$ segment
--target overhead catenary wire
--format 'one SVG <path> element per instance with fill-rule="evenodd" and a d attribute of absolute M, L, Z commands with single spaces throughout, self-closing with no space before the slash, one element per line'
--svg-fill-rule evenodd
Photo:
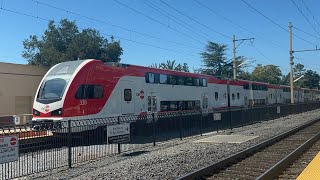
<path fill-rule="evenodd" d="M 149 1 L 144 1 L 148 6 L 161 14 L 165 16 L 171 20 L 176 23 L 193 33 L 196 34 L 201 37 L 207 39 L 212 39 L 212 38 L 209 34 L 205 33 L 200 29 L 193 26 L 188 23 L 187 23 L 179 18 L 169 13 L 158 6 L 157 6 Z M 195 29 L 197 31 L 194 31 Z M 194 30 L 192 30 L 193 28 Z M 203 34 L 200 34 L 201 33 Z"/>
<path fill-rule="evenodd" d="M 202 23 L 187 15 L 179 10 L 175 8 L 169 4 L 165 2 L 162 0 L 160 0 L 161 2 L 170 8 L 174 10 L 180 14 L 186 17 L 196 23 L 216 33 L 228 39 L 232 39 L 231 36 L 229 36 L 218 31 L 217 31 L 210 27 Z"/>
<path fill-rule="evenodd" d="M 318 35 L 320 36 L 319 32 L 318 32 L 314 26 L 310 21 L 305 15 L 302 11 L 293 0 L 290 1 L 295 5 L 295 6 L 298 10 L 303 16 L 311 26 Z"/>
<path fill-rule="evenodd" d="M 312 16 L 315 21 L 318 25 L 319 27 L 320 25 L 318 21 L 310 10 L 306 4 L 304 0 L 302 0 L 302 1 L 304 5 L 308 11 Z"/>
<path fill-rule="evenodd" d="M 138 14 L 139 14 L 153 21 L 158 23 L 159 24 L 172 30 L 190 39 L 203 45 L 207 45 L 206 44 L 200 41 L 199 40 L 192 37 L 172 27 L 168 26 L 164 23 L 150 16 L 143 13 L 142 12 L 135 9 L 117 0 L 112 0 L 123 6 L 137 13 Z"/>
<path fill-rule="evenodd" d="M 203 7 L 207 9 L 218 16 L 227 21 L 230 23 L 235 25 L 241 29 L 242 29 L 261 39 L 265 40 L 267 42 L 268 42 L 276 47 L 280 48 L 284 48 L 275 43 L 271 41 L 269 41 L 264 38 L 261 36 L 240 25 L 232 20 L 226 17 L 220 13 L 219 13 L 206 5 L 205 4 L 198 1 L 199 0 L 193 0 L 197 3 Z"/>
<path fill-rule="evenodd" d="M 119 39 L 131 42 L 138 44 L 155 48 L 167 51 L 183 54 L 186 54 L 186 52 L 183 52 L 170 49 L 166 48 L 165 48 L 151 44 L 146 43 L 137 41 L 122 37 L 114 35 L 111 35 L 106 33 L 100 32 L 100 33 L 104 35 L 113 36 Z M 47 19 L 40 16 L 36 16 L 29 14 L 18 11 L 17 11 L 2 7 L 2 10 L 12 13 L 18 14 L 21 15 L 32 18 L 37 19 L 39 19 L 48 22 L 52 21 L 54 20 Z M 85 28 L 77 27 L 82 30 Z M 191 54 L 188 56 L 196 56 Z M 55 23 L 57 23 L 56 21 Z"/>
<path fill-rule="evenodd" d="M 288 29 L 284 28 L 284 27 L 277 23 L 273 20 L 262 13 L 257 9 L 249 4 L 249 3 L 244 0 L 240 0 L 245 4 L 246 4 L 246 5 L 257 13 L 259 14 L 268 20 L 281 29 L 288 33 L 289 33 Z M 316 44 L 304 39 L 304 38 L 301 37 L 293 33 L 293 37 L 294 36 L 307 43 L 314 45 L 316 45 Z"/>
<path fill-rule="evenodd" d="M 92 17 L 84 15 L 65 9 L 45 3 L 34 0 L 32 0 L 32 1 L 42 5 L 45 6 L 50 7 L 50 8 L 65 12 L 69 14 L 69 13 L 79 17 L 87 19 L 93 21 L 103 24 L 112 26 L 113 27 L 133 33 L 149 38 L 160 40 L 171 43 L 183 46 L 190 47 L 194 48 L 194 46 L 190 46 L 190 45 L 179 42 L 168 40 L 164 40 L 163 38 L 145 33 L 137 31 L 132 29 L 117 25 L 111 22 L 106 20 L 102 20 Z"/>
<path fill-rule="evenodd" d="M 293 28 L 306 34 L 317 39 L 318 39 L 320 38 L 316 36 L 301 29 L 294 26 L 292 26 Z"/>

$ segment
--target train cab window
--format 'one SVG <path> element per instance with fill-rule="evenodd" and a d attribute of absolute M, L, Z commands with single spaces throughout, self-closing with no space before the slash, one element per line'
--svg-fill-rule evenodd
<path fill-rule="evenodd" d="M 132 99 L 132 94 L 131 89 L 124 89 L 124 100 L 127 101 L 131 101 Z"/>
<path fill-rule="evenodd" d="M 237 98 L 239 101 L 240 97 L 240 93 L 237 93 Z"/>
<path fill-rule="evenodd" d="M 163 84 L 167 84 L 167 75 L 161 74 L 160 75 L 160 83 Z"/>
<path fill-rule="evenodd" d="M 215 99 L 217 102 L 218 98 L 218 92 L 215 92 Z"/>
<path fill-rule="evenodd" d="M 104 87 L 101 85 L 97 85 L 87 84 L 85 85 L 81 85 L 78 89 L 75 96 L 76 99 L 102 99 L 103 97 L 104 91 Z"/>

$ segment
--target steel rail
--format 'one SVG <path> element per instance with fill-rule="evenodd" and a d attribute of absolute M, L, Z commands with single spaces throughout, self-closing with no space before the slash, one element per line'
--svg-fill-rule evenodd
<path fill-rule="evenodd" d="M 238 153 L 234 155 L 232 155 L 216 163 L 207 166 L 190 173 L 176 179 L 179 180 L 202 179 L 200 178 L 207 175 L 212 175 L 212 172 L 222 169 L 227 166 L 247 157 L 249 155 L 251 155 L 277 142 L 284 139 L 289 136 L 294 134 L 305 128 L 314 124 L 315 123 L 320 121 L 320 119 L 316 118 L 300 126 L 296 127 L 281 134 L 275 137 L 269 139 L 263 142 L 249 148 Z"/>

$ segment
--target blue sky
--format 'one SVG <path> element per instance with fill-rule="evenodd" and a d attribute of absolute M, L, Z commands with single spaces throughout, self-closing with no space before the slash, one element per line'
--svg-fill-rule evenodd
<path fill-rule="evenodd" d="M 318 9 L 320 1 L 314 0 L 270 0 L 266 1 L 254 0 L 152 0 L 103 0 L 81 1 L 71 0 L 67 1 L 59 0 L 23 0 L 1 0 L 0 19 L 0 61 L 23 64 L 28 62 L 20 56 L 23 49 L 22 41 L 32 35 L 41 36 L 46 28 L 48 22 L 33 17 L 39 17 L 58 21 L 63 18 L 74 20 L 80 28 L 93 28 L 99 30 L 102 35 L 108 38 L 113 35 L 120 40 L 124 51 L 121 62 L 146 66 L 155 63 L 165 62 L 167 60 L 175 60 L 179 63 L 188 63 L 191 69 L 201 67 L 202 63 L 199 53 L 203 51 L 208 40 L 228 45 L 227 58 L 232 59 L 232 34 L 239 38 L 255 38 L 254 42 L 245 41 L 237 49 L 237 55 L 241 55 L 251 59 L 249 71 L 257 64 L 273 64 L 279 66 L 284 73 L 288 73 L 289 67 L 289 43 L 288 22 L 293 21 L 293 45 L 293 50 L 314 49 L 316 44 L 319 44 L 320 20 L 320 13 Z M 320 51 L 315 52 L 295 53 L 294 63 L 303 63 L 307 68 L 320 72 Z M 247 4 L 255 8 L 278 25 L 276 25 L 250 8 Z M 33 16 L 31 17 L 11 12 L 13 11 Z M 86 19 L 83 15 L 95 19 L 95 20 Z M 82 16 L 75 15 L 69 12 L 75 12 Z M 301 9 L 302 13 L 297 8 L 294 3 Z M 43 5 L 43 2 L 53 7 Z M 199 2 L 205 6 L 200 5 Z"/>

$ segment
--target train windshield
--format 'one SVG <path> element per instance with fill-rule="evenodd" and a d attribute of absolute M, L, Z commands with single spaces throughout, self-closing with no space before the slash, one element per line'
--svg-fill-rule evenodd
<path fill-rule="evenodd" d="M 69 81 L 70 77 L 70 75 L 63 75 L 61 76 L 48 76 L 43 82 L 39 90 L 39 92 L 37 98 L 38 101 L 47 101 L 47 103 L 51 103 L 57 101 L 61 99 L 64 93 L 66 87 Z"/>

